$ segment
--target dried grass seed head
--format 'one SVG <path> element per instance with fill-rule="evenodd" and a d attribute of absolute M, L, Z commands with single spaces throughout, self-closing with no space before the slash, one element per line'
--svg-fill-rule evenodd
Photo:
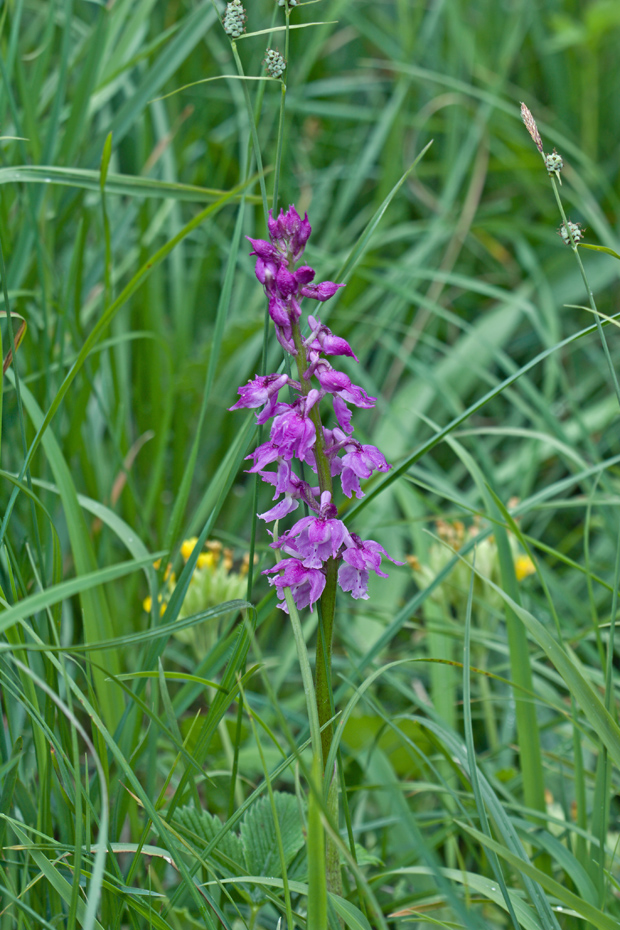
<path fill-rule="evenodd" d="M 522 102 L 521 105 L 521 116 L 526 127 L 539 152 L 543 155 L 543 143 L 534 118 L 528 107 Z"/>

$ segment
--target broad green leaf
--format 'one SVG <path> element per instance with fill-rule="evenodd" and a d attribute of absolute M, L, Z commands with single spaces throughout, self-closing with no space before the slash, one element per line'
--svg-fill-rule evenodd
<path fill-rule="evenodd" d="M 197 811 L 194 806 L 187 806 L 176 809 L 173 818 L 173 823 L 183 827 L 201 841 L 200 851 L 221 833 L 223 824 L 220 819 L 205 810 Z M 228 858 L 238 871 L 244 869 L 244 853 L 241 840 L 237 833 L 230 831 L 220 837 L 213 853 L 221 853 Z"/>
<path fill-rule="evenodd" d="M 254 874 L 282 876 L 282 869 L 277 845 L 272 812 L 269 797 L 260 797 L 247 811 L 241 824 L 240 835 L 245 857 L 246 868 Z M 278 792 L 273 793 L 279 824 L 285 861 L 287 866 L 304 844 L 304 840 L 301 827 L 299 805 L 295 795 Z"/>

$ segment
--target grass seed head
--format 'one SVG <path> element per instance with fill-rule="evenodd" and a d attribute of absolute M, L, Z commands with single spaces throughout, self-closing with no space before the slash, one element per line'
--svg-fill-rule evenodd
<path fill-rule="evenodd" d="M 539 152 L 543 155 L 543 143 L 534 118 L 528 107 L 523 103 L 521 103 L 521 115 L 524 123 Z"/>

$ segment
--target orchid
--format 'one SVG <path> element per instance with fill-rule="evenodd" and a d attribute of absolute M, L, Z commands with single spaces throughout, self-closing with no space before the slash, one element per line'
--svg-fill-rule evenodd
<path fill-rule="evenodd" d="M 333 478 L 339 476 L 344 495 L 363 497 L 360 480 L 369 478 L 374 471 L 385 472 L 391 468 L 378 448 L 354 440 L 351 406 L 366 409 L 374 407 L 375 399 L 326 359 L 344 355 L 358 361 L 347 341 L 336 335 L 314 315 L 308 314 L 309 336 L 302 338 L 300 327 L 303 299 L 327 301 L 344 285 L 329 281 L 315 282 L 316 271 L 306 264 L 295 267 L 300 260 L 312 230 L 306 213 L 302 220 L 293 205 L 274 219 L 270 210 L 268 224 L 269 240 L 249 239 L 256 262 L 255 273 L 268 298 L 268 310 L 281 346 L 297 361 L 298 382 L 281 373 L 257 376 L 238 389 L 240 399 L 229 409 L 262 408 L 256 415 L 258 425 L 272 420 L 269 439 L 248 456 L 253 462 L 248 472 L 259 473 L 264 482 L 274 485 L 274 506 L 258 516 L 266 522 L 278 521 L 296 511 L 301 500 L 312 513 L 299 519 L 292 527 L 273 540 L 272 547 L 286 556 L 265 572 L 281 597 L 278 606 L 288 613 L 284 589 L 289 588 L 297 608 L 313 607 L 326 588 L 328 564 L 336 565 L 338 584 L 354 598 L 367 598 L 369 571 L 387 577 L 380 567 L 382 555 L 400 566 L 375 540 L 365 540 L 347 530 L 333 501 Z M 318 477 L 318 487 L 312 487 L 292 470 L 293 460 L 308 465 Z M 331 429 L 323 427 L 318 407 L 329 396 L 337 425 Z M 294 398 L 288 402 L 279 401 L 279 391 L 287 385 Z M 275 463 L 276 471 L 264 470 Z"/>

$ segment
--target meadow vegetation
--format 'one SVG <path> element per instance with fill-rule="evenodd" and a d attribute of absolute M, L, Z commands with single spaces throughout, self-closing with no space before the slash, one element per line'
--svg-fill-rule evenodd
<path fill-rule="evenodd" d="M 620 736 L 614 643 L 620 579 L 619 188 L 620 7 L 615 0 L 477 0 L 299 0 L 234 2 L 226 34 L 221 0 L 8 0 L 0 10 L 0 354 L 5 363 L 0 401 L 0 928 L 307 930 L 419 927 L 620 930 Z M 268 582 L 276 557 L 260 514 L 272 507 L 272 489 L 256 479 L 245 460 L 266 437 L 252 410 L 230 410 L 249 378 L 286 369 L 246 238 L 267 240 L 267 211 L 291 205 L 313 226 L 304 256 L 320 280 L 346 284 L 313 310 L 356 353 L 338 365 L 377 402 L 354 413 L 357 440 L 379 448 L 392 467 L 363 482 L 364 498 L 333 496 L 347 531 L 380 543 L 400 565 L 383 562 L 389 578 L 370 577 L 368 599 L 337 592 L 331 672 L 323 605 L 286 616 Z M 534 115 L 546 154 L 558 149 L 564 167 L 550 175 L 520 116 L 521 100 Z M 577 224 L 567 243 L 557 231 L 567 219 Z"/>

